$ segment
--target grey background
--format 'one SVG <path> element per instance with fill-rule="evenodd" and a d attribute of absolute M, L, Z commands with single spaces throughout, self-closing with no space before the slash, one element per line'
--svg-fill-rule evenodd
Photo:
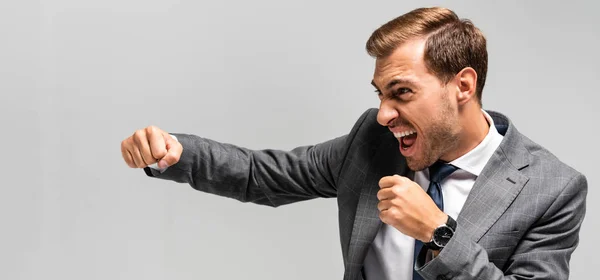
<path fill-rule="evenodd" d="M 0 1 L 0 122 L 2 130 L 0 171 L 2 175 L 0 201 L 0 279 L 341 279 L 343 271 L 338 235 L 335 200 L 321 199 L 273 209 L 200 193 L 185 185 L 147 178 L 142 171 L 129 169 L 120 158 L 120 142 L 135 130 L 153 124 L 172 132 L 190 133 L 251 148 L 288 148 L 322 141 L 347 133 L 361 112 L 379 104 L 370 84 L 374 63 L 364 50 L 364 43 L 375 28 L 389 20 L 416 7 L 445 4 L 433 1 L 284 1 L 266 0 L 242 1 L 106 0 Z M 572 279 L 588 279 L 600 264 L 597 253 L 599 199 L 596 186 L 600 178 L 593 162 L 599 156 L 597 142 L 599 56 L 597 3 L 570 1 L 564 3 L 507 1 L 496 4 L 471 1 L 446 4 L 461 16 L 472 19 L 486 34 L 489 44 L 489 72 L 484 94 L 484 108 L 498 110 L 508 115 L 522 132 L 589 177 L 588 211 L 581 234 L 581 243 L 572 258 Z"/>

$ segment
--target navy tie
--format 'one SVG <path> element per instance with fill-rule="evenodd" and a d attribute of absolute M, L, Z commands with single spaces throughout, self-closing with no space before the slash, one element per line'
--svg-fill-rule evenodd
<path fill-rule="evenodd" d="M 433 165 L 429 167 L 430 183 L 427 192 L 440 210 L 444 211 L 443 196 L 441 186 L 441 182 L 448 176 L 458 169 L 458 168 L 452 165 L 445 163 L 441 161 L 436 161 Z M 422 248 L 423 244 L 420 240 L 415 240 L 414 263 L 416 263 L 418 255 Z M 423 278 L 413 269 L 413 280 L 422 280 Z"/>

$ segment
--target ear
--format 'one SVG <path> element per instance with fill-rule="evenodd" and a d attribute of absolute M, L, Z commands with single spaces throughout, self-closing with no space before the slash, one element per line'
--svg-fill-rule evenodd
<path fill-rule="evenodd" d="M 470 67 L 466 67 L 456 74 L 455 79 L 458 90 L 457 97 L 457 101 L 459 105 L 466 104 L 469 100 L 477 98 L 476 95 L 476 90 L 477 74 L 475 70 Z"/>

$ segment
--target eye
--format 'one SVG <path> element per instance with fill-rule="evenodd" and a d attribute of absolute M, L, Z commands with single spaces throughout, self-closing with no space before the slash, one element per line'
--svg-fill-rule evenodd
<path fill-rule="evenodd" d="M 412 92 L 412 90 L 408 88 L 399 88 L 396 92 L 397 95 L 401 95 L 403 94 Z"/>
<path fill-rule="evenodd" d="M 404 99 L 406 98 L 408 93 L 412 93 L 413 92 L 411 89 L 407 88 L 398 88 L 397 90 L 393 91 L 393 93 L 392 94 L 394 98 L 400 99 Z"/>

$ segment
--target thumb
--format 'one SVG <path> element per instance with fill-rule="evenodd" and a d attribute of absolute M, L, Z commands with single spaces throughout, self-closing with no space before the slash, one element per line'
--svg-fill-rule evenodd
<path fill-rule="evenodd" d="M 182 145 L 180 144 L 175 136 L 165 133 L 165 141 L 167 153 L 163 158 L 159 160 L 158 165 L 159 168 L 166 168 L 175 164 L 179 161 L 182 153 L 183 149 Z"/>

